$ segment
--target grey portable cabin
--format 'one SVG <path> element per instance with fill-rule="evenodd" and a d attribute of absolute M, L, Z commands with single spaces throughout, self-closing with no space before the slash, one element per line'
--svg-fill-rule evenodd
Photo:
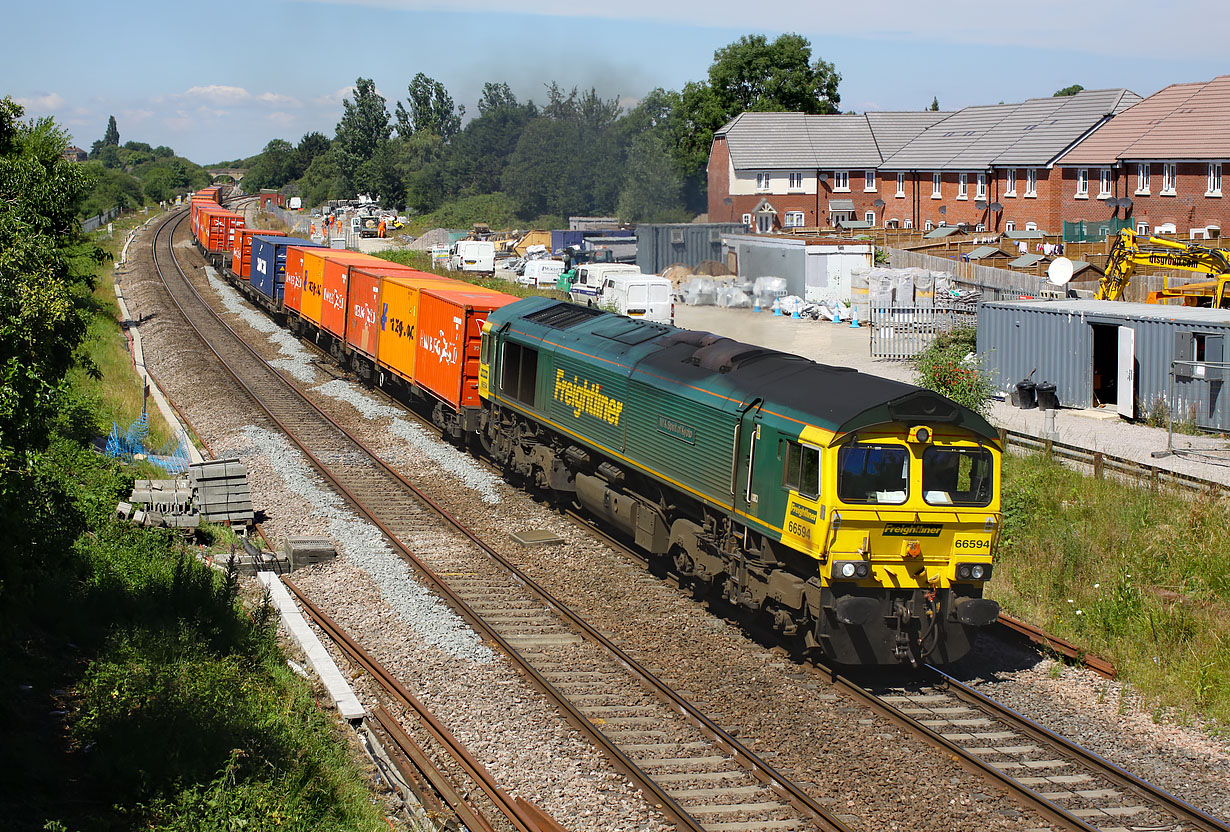
<path fill-rule="evenodd" d="M 641 272 L 647 274 L 659 274 L 673 264 L 681 263 L 693 268 L 705 260 L 723 262 L 722 235 L 747 232 L 746 226 L 740 223 L 689 223 L 685 224 L 639 224 L 636 229 L 636 263 Z"/>
<path fill-rule="evenodd" d="M 1222 392 L 1230 368 L 1230 310 L 1124 302 L 1068 299 L 1053 301 L 987 302 L 978 308 L 977 350 L 997 387 L 1006 392 L 1032 372 L 1032 381 L 1055 383 L 1061 407 L 1112 407 L 1127 418 L 1144 418 L 1161 402 L 1179 419 L 1190 419 L 1201 428 L 1230 431 L 1230 393 Z"/>

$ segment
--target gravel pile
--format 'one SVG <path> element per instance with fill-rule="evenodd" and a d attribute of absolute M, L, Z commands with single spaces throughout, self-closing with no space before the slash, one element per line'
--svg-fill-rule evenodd
<path fill-rule="evenodd" d="M 426 232 L 407 247 L 408 249 L 416 251 L 429 251 L 435 246 L 443 246 L 449 244 L 449 230 L 444 228 L 438 228 L 430 231 Z"/>

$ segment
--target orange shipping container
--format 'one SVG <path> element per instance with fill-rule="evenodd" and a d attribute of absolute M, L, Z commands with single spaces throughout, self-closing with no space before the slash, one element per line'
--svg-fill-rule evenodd
<path fill-rule="evenodd" d="M 245 280 L 250 279 L 251 256 L 251 247 L 252 237 L 257 235 L 264 236 L 287 236 L 284 232 L 244 228 L 235 233 L 235 243 L 232 252 L 231 271 L 236 275 Z"/>
<path fill-rule="evenodd" d="M 321 248 L 322 249 L 305 249 L 303 257 L 303 283 L 302 298 L 299 305 L 299 313 L 301 317 L 318 325 L 323 325 L 321 320 L 324 289 L 324 270 L 326 261 L 359 262 L 378 259 L 354 252 Z"/>
<path fill-rule="evenodd" d="M 219 208 L 202 208 L 199 212 L 199 241 L 208 252 L 217 253 L 228 253 L 233 249 L 235 232 L 243 228 L 244 222 L 242 215 Z"/>
<path fill-rule="evenodd" d="M 415 338 L 419 312 L 420 292 L 426 288 L 459 289 L 465 286 L 461 281 L 416 271 L 409 275 L 386 277 L 381 281 L 381 301 L 380 324 L 377 348 L 378 363 L 395 374 L 409 381 L 415 381 Z"/>
<path fill-rule="evenodd" d="M 327 253 L 323 255 L 322 278 L 322 288 L 321 327 L 339 339 L 344 339 L 349 291 L 349 272 L 352 265 L 374 265 L 397 266 L 389 261 L 361 253 L 339 250 L 321 250 Z"/>
<path fill-rule="evenodd" d="M 491 311 L 518 300 L 518 298 L 494 292 L 432 288 L 423 290 L 420 297 L 416 343 L 416 385 L 429 391 L 456 410 L 479 406 L 478 381 L 482 327 Z"/>
<path fill-rule="evenodd" d="M 286 260 L 283 304 L 285 308 L 296 313 L 300 313 L 303 291 L 305 283 L 304 262 L 304 253 L 306 249 L 298 246 L 291 246 L 286 249 Z"/>

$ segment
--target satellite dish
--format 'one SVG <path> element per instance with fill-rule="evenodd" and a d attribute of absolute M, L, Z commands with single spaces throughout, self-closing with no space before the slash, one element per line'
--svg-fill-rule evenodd
<path fill-rule="evenodd" d="M 1120 207 L 1120 199 L 1111 197 L 1105 201 L 1105 205 L 1113 210 Z"/>
<path fill-rule="evenodd" d="M 946 215 L 946 206 L 940 206 L 938 210 L 941 215 Z"/>
<path fill-rule="evenodd" d="M 1126 197 L 1122 197 L 1124 198 L 1120 198 L 1119 203 L 1120 207 L 1127 209 L 1131 209 L 1133 205 L 1133 199 Z"/>
<path fill-rule="evenodd" d="M 821 173 L 819 176 L 819 180 L 822 182 L 827 182 L 829 177 L 827 173 Z"/>
<path fill-rule="evenodd" d="M 1072 279 L 1074 270 L 1073 261 L 1066 257 L 1060 257 L 1052 261 L 1048 268 L 1047 273 L 1048 282 L 1056 286 L 1064 286 Z"/>
<path fill-rule="evenodd" d="M 988 206 L 987 201 L 979 199 L 974 202 L 976 209 L 980 211 L 986 209 Z"/>
<path fill-rule="evenodd" d="M 989 205 L 990 210 L 995 213 L 999 213 L 1003 211 L 1003 205 L 998 202 L 994 202 Z"/>
<path fill-rule="evenodd" d="M 873 202 L 873 206 L 877 208 L 883 208 L 886 204 L 883 199 L 876 198 Z"/>

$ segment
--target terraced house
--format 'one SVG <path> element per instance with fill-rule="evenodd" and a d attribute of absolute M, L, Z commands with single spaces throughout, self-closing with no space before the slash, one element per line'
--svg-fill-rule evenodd
<path fill-rule="evenodd" d="M 1058 160 L 1062 172 L 1064 217 L 1070 220 L 1099 220 L 1110 216 L 1124 220 L 1140 233 L 1171 234 L 1193 239 L 1219 237 L 1230 221 L 1230 209 L 1222 192 L 1223 167 L 1230 162 L 1230 74 L 1206 82 L 1171 85 L 1124 111 Z"/>

